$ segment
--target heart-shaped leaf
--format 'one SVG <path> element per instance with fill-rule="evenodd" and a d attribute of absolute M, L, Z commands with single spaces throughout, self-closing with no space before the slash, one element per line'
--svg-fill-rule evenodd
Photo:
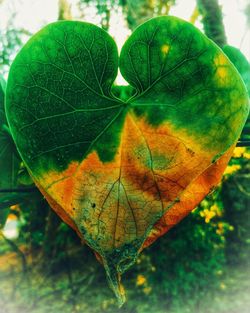
<path fill-rule="evenodd" d="M 30 39 L 17 56 L 11 67 L 7 88 L 6 110 L 12 133 L 20 153 L 35 182 L 50 204 L 63 220 L 76 230 L 79 235 L 96 253 L 105 266 L 110 284 L 120 301 L 125 300 L 120 282 L 120 274 L 135 262 L 138 253 L 192 210 L 219 181 L 242 129 L 248 113 L 248 99 L 246 89 L 237 71 L 219 48 L 192 25 L 174 17 L 160 17 L 151 20 L 137 28 L 124 45 L 120 58 L 120 72 L 135 90 L 133 96 L 125 102 L 112 95 L 111 88 L 118 71 L 118 55 L 115 42 L 106 32 L 92 24 L 66 21 L 50 24 Z"/>

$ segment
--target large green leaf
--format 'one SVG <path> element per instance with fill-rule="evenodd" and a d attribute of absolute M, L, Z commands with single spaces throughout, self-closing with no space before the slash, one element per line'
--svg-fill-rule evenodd
<path fill-rule="evenodd" d="M 246 89 L 237 71 L 220 49 L 192 25 L 174 17 L 160 17 L 149 21 L 137 28 L 124 45 L 120 58 L 120 72 L 134 89 L 132 97 L 125 101 L 124 95 L 119 99 L 112 94 L 111 89 L 118 70 L 118 56 L 116 44 L 106 32 L 92 24 L 66 21 L 54 23 L 47 26 L 30 39 L 17 56 L 11 67 L 7 87 L 6 111 L 11 130 L 18 149 L 35 182 L 50 204 L 63 220 L 76 230 L 79 235 L 96 253 L 105 266 L 110 284 L 120 301 L 125 299 L 119 276 L 135 262 L 139 252 L 187 215 L 219 181 L 245 122 L 249 109 Z"/>

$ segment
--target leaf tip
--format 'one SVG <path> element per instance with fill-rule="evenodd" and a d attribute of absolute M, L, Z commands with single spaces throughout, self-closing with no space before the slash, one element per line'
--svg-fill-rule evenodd
<path fill-rule="evenodd" d="M 121 275 L 113 265 L 109 264 L 106 263 L 105 266 L 106 273 L 108 281 L 108 282 L 116 297 L 118 304 L 119 308 L 123 307 L 122 306 L 126 301 L 125 290 L 121 282 Z"/>

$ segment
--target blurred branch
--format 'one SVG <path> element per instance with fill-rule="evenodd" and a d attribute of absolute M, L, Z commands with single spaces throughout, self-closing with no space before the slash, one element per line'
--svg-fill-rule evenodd
<path fill-rule="evenodd" d="M 19 188 L 8 188 L 0 189 L 0 193 L 19 193 L 32 192 L 36 192 L 38 189 L 35 187 L 21 187 Z"/>
<path fill-rule="evenodd" d="M 192 23 L 194 25 L 198 19 L 200 15 L 200 12 L 197 5 L 194 9 L 190 18 L 190 23 Z"/>
<path fill-rule="evenodd" d="M 237 147 L 249 147 L 250 145 L 250 141 L 238 141 L 237 143 Z"/>
<path fill-rule="evenodd" d="M 71 6 L 68 2 L 67 0 L 59 0 L 58 4 L 59 8 L 58 16 L 58 20 L 72 20 L 71 7 Z"/>
<path fill-rule="evenodd" d="M 202 21 L 204 26 L 204 30 L 205 34 L 217 44 L 221 47 L 223 47 L 227 42 L 224 25 L 223 23 L 223 19 L 221 7 L 218 2 L 218 0 L 197 0 L 197 2 L 198 8 L 202 16 Z"/>
<path fill-rule="evenodd" d="M 247 24 L 247 27 L 250 28 L 250 2 L 248 2 L 246 6 L 244 11 L 247 21 L 246 20 Z"/>

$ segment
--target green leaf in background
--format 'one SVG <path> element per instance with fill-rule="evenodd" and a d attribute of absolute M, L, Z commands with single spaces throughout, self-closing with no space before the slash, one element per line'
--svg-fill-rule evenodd
<path fill-rule="evenodd" d="M 247 59 L 242 52 L 238 49 L 232 46 L 227 45 L 223 47 L 223 52 L 227 55 L 230 60 L 234 65 L 237 69 L 241 75 L 244 82 L 247 88 L 249 96 L 250 96 L 250 64 Z"/>
<path fill-rule="evenodd" d="M 17 154 L 16 148 L 9 130 L 5 114 L 4 103 L 4 93 L 5 83 L 2 77 L 0 77 L 1 82 L 0 87 L 0 189 L 5 188 L 12 188 L 16 186 L 17 182 L 17 175 L 19 167 L 20 160 Z"/>
<path fill-rule="evenodd" d="M 4 100 L 4 96 L 6 87 L 6 83 L 3 77 L 0 75 L 0 96 L 1 102 Z"/>
<path fill-rule="evenodd" d="M 232 46 L 227 45 L 223 47 L 223 52 L 227 55 L 231 62 L 232 62 L 239 72 L 247 88 L 249 97 L 250 97 L 250 64 L 246 58 L 239 49 L 236 48 Z M 248 118 L 241 135 L 239 141 L 238 146 L 243 146 L 247 145 L 246 142 L 249 146 L 250 144 L 250 116 L 248 116 Z"/>
<path fill-rule="evenodd" d="M 127 100 L 122 92 L 120 98 L 115 97 L 111 91 L 118 69 L 118 54 L 115 42 L 105 31 L 89 23 L 66 21 L 50 24 L 34 35 L 22 49 L 12 64 L 7 85 L 6 112 L 13 137 L 24 162 L 37 185 L 57 214 L 78 233 L 81 238 L 93 249 L 105 267 L 110 284 L 121 304 L 124 300 L 124 292 L 119 278 L 135 261 L 140 251 L 181 220 L 218 184 L 245 122 L 249 109 L 246 89 L 238 73 L 226 56 L 216 45 L 192 25 L 175 17 L 159 17 L 148 21 L 136 29 L 123 46 L 119 62 L 121 73 L 133 89 L 132 96 Z"/>

